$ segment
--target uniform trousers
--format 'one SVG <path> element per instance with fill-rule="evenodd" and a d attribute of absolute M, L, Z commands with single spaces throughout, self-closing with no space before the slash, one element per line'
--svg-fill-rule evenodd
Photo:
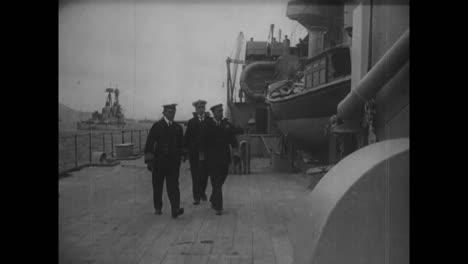
<path fill-rule="evenodd" d="M 162 193 L 163 189 L 164 181 L 166 182 L 166 189 L 167 193 L 171 206 L 172 212 L 176 212 L 180 207 L 179 175 L 180 162 L 176 162 L 172 161 L 165 164 L 158 166 L 153 167 L 152 175 L 153 195 L 154 210 L 162 210 Z"/>
<path fill-rule="evenodd" d="M 192 159 L 190 161 L 190 167 L 192 179 L 192 187 L 193 197 L 194 201 L 200 201 L 201 198 L 207 194 L 205 194 L 208 181 L 208 168 L 206 160 L 202 160 Z"/>
<path fill-rule="evenodd" d="M 209 170 L 210 179 L 212 187 L 212 193 L 210 198 L 210 202 L 211 202 L 214 209 L 218 211 L 224 210 L 223 209 L 223 200 L 222 187 L 227 177 L 228 173 L 229 164 L 218 164 L 210 167 Z"/>

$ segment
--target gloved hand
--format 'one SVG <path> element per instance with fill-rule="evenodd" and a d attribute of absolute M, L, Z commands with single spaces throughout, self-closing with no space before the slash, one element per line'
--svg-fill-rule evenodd
<path fill-rule="evenodd" d="M 235 148 L 233 148 L 232 152 L 233 156 L 240 157 L 239 149 Z"/>
<path fill-rule="evenodd" d="M 147 168 L 151 173 L 153 170 L 153 164 L 151 163 L 147 163 Z"/>

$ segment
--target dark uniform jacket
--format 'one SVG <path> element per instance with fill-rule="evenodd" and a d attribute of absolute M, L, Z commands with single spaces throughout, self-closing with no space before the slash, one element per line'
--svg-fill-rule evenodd
<path fill-rule="evenodd" d="M 186 130 L 184 138 L 184 146 L 189 152 L 189 157 L 191 161 L 197 161 L 199 158 L 199 152 L 206 152 L 205 147 L 202 141 L 202 137 L 206 132 L 207 126 L 210 122 L 211 116 L 210 118 L 209 113 L 205 113 L 204 121 L 200 122 L 199 118 L 197 113 L 193 113 L 193 118 L 188 121 Z"/>
<path fill-rule="evenodd" d="M 173 121 L 170 127 L 163 118 L 157 122 L 153 124 L 148 135 L 145 147 L 145 163 L 154 162 L 155 165 L 160 166 L 177 163 L 180 164 L 183 144 L 183 130 L 182 126 Z"/>
<path fill-rule="evenodd" d="M 232 124 L 225 117 L 221 120 L 219 125 L 216 125 L 216 121 L 212 117 L 207 125 L 207 130 L 203 138 L 203 140 L 206 149 L 208 162 L 213 165 L 228 165 L 231 161 L 230 146 L 234 148 L 238 148 L 238 142 L 236 138 Z"/>

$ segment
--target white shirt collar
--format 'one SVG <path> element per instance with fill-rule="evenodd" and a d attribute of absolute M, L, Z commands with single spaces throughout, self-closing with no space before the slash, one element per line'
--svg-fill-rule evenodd
<path fill-rule="evenodd" d="M 166 122 L 168 126 L 169 125 L 171 124 L 171 120 L 170 122 L 164 115 L 163 117 Z"/>
<path fill-rule="evenodd" d="M 199 115 L 197 114 L 199 120 L 204 120 L 205 116 L 205 114 Z"/>

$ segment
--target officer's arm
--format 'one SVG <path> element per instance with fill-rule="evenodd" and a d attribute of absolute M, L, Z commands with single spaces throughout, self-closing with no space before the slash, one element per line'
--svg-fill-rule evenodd
<path fill-rule="evenodd" d="M 181 126 L 180 128 L 177 135 L 177 140 L 178 138 L 177 143 L 178 141 L 177 146 L 179 149 L 183 149 L 184 147 L 184 140 L 183 129 Z"/>
<path fill-rule="evenodd" d="M 211 119 L 207 118 L 206 123 L 207 121 L 204 133 L 201 134 L 200 139 L 200 144 L 202 147 L 202 148 L 206 149 L 210 142 L 210 136 L 211 138 L 213 124 Z"/>
<path fill-rule="evenodd" d="M 148 164 L 149 163 L 150 163 L 155 160 L 154 151 L 154 147 L 157 142 L 158 126 L 155 124 L 154 123 L 149 132 L 148 137 L 146 141 L 144 153 L 145 153 L 144 162 Z"/>
<path fill-rule="evenodd" d="M 184 137 L 183 138 L 183 147 L 187 150 L 189 147 L 191 143 L 192 133 L 192 126 L 190 120 L 187 124 L 187 126 Z"/>

